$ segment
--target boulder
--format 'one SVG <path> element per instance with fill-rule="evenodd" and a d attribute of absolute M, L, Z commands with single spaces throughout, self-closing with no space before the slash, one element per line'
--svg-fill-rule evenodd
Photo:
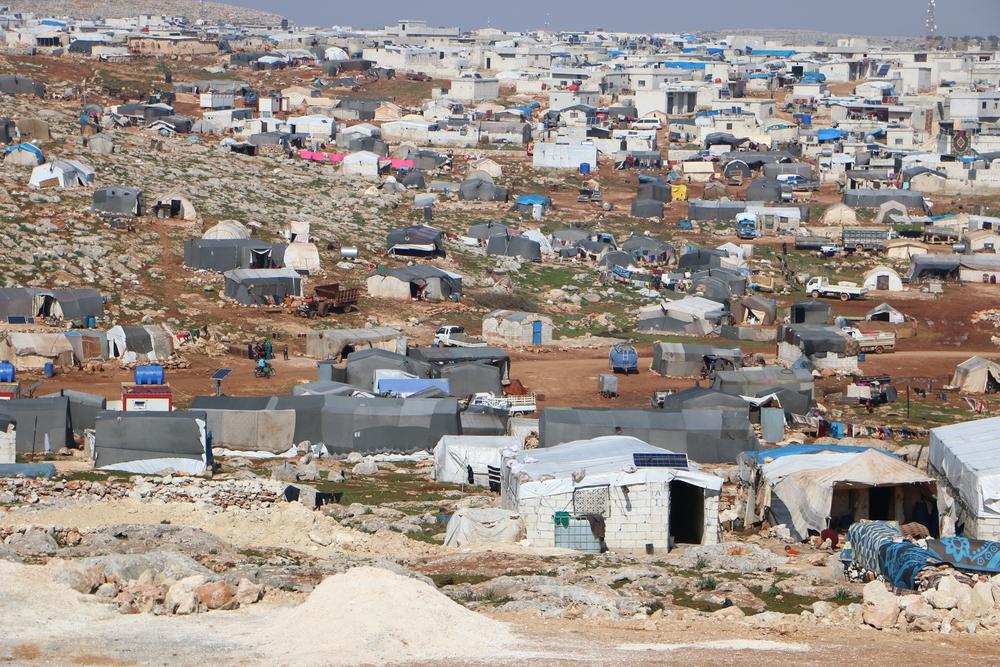
<path fill-rule="evenodd" d="M 899 615 L 899 607 L 897 597 L 887 590 L 884 583 L 876 580 L 866 584 L 863 590 L 863 619 L 865 623 L 877 629 L 885 629 L 893 627 L 896 623 Z"/>
<path fill-rule="evenodd" d="M 925 591 L 924 596 L 931 605 L 936 609 L 941 609 L 945 610 L 952 609 L 958 606 L 960 600 L 971 595 L 971 589 L 965 586 L 952 576 L 949 575 L 944 577 L 940 580 L 936 589 Z"/>
<path fill-rule="evenodd" d="M 248 579 L 244 578 L 239 581 L 236 590 L 236 599 L 241 606 L 252 604 L 260 600 L 264 592 L 264 588 L 262 585 L 253 583 Z"/>
<path fill-rule="evenodd" d="M 824 600 L 814 602 L 811 606 L 812 611 L 816 618 L 824 618 L 830 615 L 834 610 L 836 606 L 834 604 Z"/>
<path fill-rule="evenodd" d="M 201 575 L 193 575 L 182 579 L 176 582 L 169 588 L 165 597 L 164 604 L 167 612 L 182 615 L 196 613 L 199 609 L 199 600 L 196 589 L 206 583 L 206 578 Z"/>
<path fill-rule="evenodd" d="M 51 555 L 57 553 L 59 546 L 55 539 L 47 532 L 40 530 L 29 530 L 23 533 L 15 533 L 9 538 L 7 545 L 20 556 L 32 556 Z"/>
<path fill-rule="evenodd" d="M 990 584 L 983 582 L 979 582 L 973 587 L 968 595 L 964 595 L 959 598 L 958 605 L 958 609 L 963 619 L 969 620 L 978 618 L 992 613 L 993 609 L 993 598 Z"/>
<path fill-rule="evenodd" d="M 378 466 L 374 461 L 366 460 L 357 464 L 353 467 L 352 472 L 355 475 L 364 476 L 368 476 L 377 474 L 379 470 Z"/>
<path fill-rule="evenodd" d="M 237 590 L 223 581 L 216 581 L 203 584 L 194 589 L 200 605 L 208 609 L 233 609 L 239 606 L 239 602 L 236 599 Z"/>

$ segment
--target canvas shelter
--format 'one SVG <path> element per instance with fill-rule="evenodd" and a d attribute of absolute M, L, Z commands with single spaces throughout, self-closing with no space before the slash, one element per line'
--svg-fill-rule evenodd
<path fill-rule="evenodd" d="M 100 188 L 93 193 L 92 207 L 94 211 L 105 214 L 114 215 L 142 215 L 144 211 L 144 201 L 142 191 L 136 188 L 114 186 Z"/>
<path fill-rule="evenodd" d="M 378 370 L 390 370 L 402 375 L 417 378 L 430 378 L 432 369 L 431 365 L 398 353 L 377 349 L 355 351 L 347 356 L 346 371 L 346 382 L 351 385 L 372 392 L 375 388 L 375 377 Z"/>
<path fill-rule="evenodd" d="M 673 301 L 664 301 L 658 305 L 640 307 L 638 331 L 686 333 L 697 335 L 704 335 L 712 332 L 725 312 L 724 306 L 718 302 L 695 296 L 689 296 Z"/>
<path fill-rule="evenodd" d="M 244 406 L 230 404 L 217 407 L 210 405 L 197 408 L 206 415 L 206 426 L 211 435 L 213 448 L 240 452 L 264 452 L 270 454 L 283 454 L 293 449 L 297 443 L 295 435 L 297 412 L 291 407 L 278 408 L 279 400 L 276 396 L 270 398 L 261 410 L 258 404 Z"/>
<path fill-rule="evenodd" d="M 337 359 L 348 355 L 353 352 L 368 349 L 380 349 L 405 355 L 407 344 L 407 337 L 398 330 L 387 327 L 371 327 L 369 328 L 343 329 L 329 329 L 307 332 L 306 337 L 306 355 L 320 359 Z"/>
<path fill-rule="evenodd" d="M 44 97 L 46 93 L 45 85 L 28 77 L 13 75 L 0 76 L 0 93 L 7 95 L 32 95 L 38 97 Z"/>
<path fill-rule="evenodd" d="M 234 239 L 187 239 L 184 244 L 184 265 L 193 269 L 221 272 L 237 269 L 267 269 L 275 266 L 273 254 L 274 244 L 257 240 L 232 238 Z"/>
<path fill-rule="evenodd" d="M 436 367 L 440 373 L 449 366 L 466 363 L 478 363 L 487 364 L 499 370 L 501 383 L 505 385 L 510 382 L 510 355 L 502 349 L 495 347 L 480 347 L 470 348 L 448 347 L 416 347 L 409 351 L 410 357 L 429 363 Z"/>
<path fill-rule="evenodd" d="M 45 159 L 41 149 L 29 143 L 21 143 L 4 149 L 4 164 L 8 164 L 17 166 L 34 167 L 44 163 Z"/>
<path fill-rule="evenodd" d="M 854 209 L 842 202 L 838 202 L 829 207 L 824 213 L 822 220 L 824 225 L 843 226 L 856 226 L 858 223 L 857 215 Z"/>
<path fill-rule="evenodd" d="M 943 535 L 959 531 L 967 537 L 983 540 L 1000 541 L 1000 459 L 996 456 L 1000 449 L 1000 417 L 988 418 L 933 428 L 929 435 L 928 472 L 939 480 L 938 507 Z"/>
<path fill-rule="evenodd" d="M 910 269 L 907 275 L 907 282 L 912 284 L 922 279 L 929 278 L 945 280 L 955 279 L 959 277 L 962 265 L 962 258 L 957 255 L 933 254 L 926 253 L 910 255 Z"/>
<path fill-rule="evenodd" d="M 52 140 L 49 123 L 39 118 L 21 118 L 16 121 L 16 125 L 20 141 L 44 142 Z"/>
<path fill-rule="evenodd" d="M 17 424 L 15 442 L 15 448 L 18 453 L 53 453 L 72 444 L 72 434 L 69 418 L 69 399 L 65 397 L 51 398 L 24 398 L 0 402 L 0 418 L 5 416 Z"/>
<path fill-rule="evenodd" d="M 96 416 L 106 409 L 107 400 L 103 396 L 67 389 L 61 389 L 57 392 L 41 396 L 40 398 L 64 398 L 68 399 L 70 425 L 72 432 L 76 434 L 82 434 L 87 430 L 93 430 L 96 426 Z"/>
<path fill-rule="evenodd" d="M 341 382 L 333 381 L 315 381 L 299 384 L 293 387 L 291 392 L 293 396 L 304 396 L 327 395 L 327 394 L 345 396 L 351 396 L 360 391 L 357 387 Z"/>
<path fill-rule="evenodd" d="M 974 356 L 956 365 L 950 385 L 966 393 L 994 393 L 1000 390 L 1000 364 L 980 356 Z"/>
<path fill-rule="evenodd" d="M 291 269 L 303 274 L 312 274 L 321 271 L 321 265 L 319 251 L 315 244 L 298 242 L 285 245 L 282 261 L 285 268 Z"/>
<path fill-rule="evenodd" d="M 625 252 L 630 254 L 635 260 L 647 263 L 663 263 L 672 257 L 673 248 L 665 242 L 654 237 L 643 235 L 633 235 L 622 243 L 620 249 Z"/>
<path fill-rule="evenodd" d="M 746 292 L 746 277 L 740 273 L 723 269 L 710 269 L 705 271 L 694 272 L 690 279 L 691 283 L 688 292 L 692 295 L 719 303 L 727 309 L 734 296 L 740 296 Z"/>
<path fill-rule="evenodd" d="M 461 430 L 458 406 L 456 399 L 377 398 L 325 396 L 322 414 L 322 441 L 332 453 L 358 452 L 363 453 L 391 452 L 407 454 L 423 450 L 430 452 L 443 435 L 460 435 Z"/>
<path fill-rule="evenodd" d="M 752 469 L 753 503 L 757 521 L 768 520 L 772 525 L 785 524 L 797 539 L 804 540 L 827 528 L 842 529 L 859 520 L 892 520 L 902 524 L 918 519 L 913 514 L 915 506 L 936 496 L 937 485 L 932 478 L 889 454 L 876 449 L 866 449 L 860 452 L 820 451 L 782 455 L 780 449 L 754 453 L 754 457 L 765 456 L 771 459 Z"/>
<path fill-rule="evenodd" d="M 712 181 L 706 184 L 702 196 L 702 200 L 715 201 L 729 197 L 728 189 L 724 183 L 717 181 Z"/>
<path fill-rule="evenodd" d="M 721 268 L 723 259 L 727 259 L 729 255 L 725 250 L 704 248 L 691 248 L 681 254 L 678 260 L 678 268 L 693 271 L 697 271 Z"/>
<path fill-rule="evenodd" d="M 39 188 L 55 187 L 62 188 L 84 187 L 94 183 L 96 174 L 92 168 L 76 160 L 63 159 L 39 165 L 33 169 L 29 181 L 29 186 Z"/>
<path fill-rule="evenodd" d="M 613 250 L 605 253 L 598 262 L 598 266 L 603 267 L 611 267 L 612 271 L 616 267 L 627 268 L 633 265 L 635 261 L 634 257 L 629 253 L 623 251 Z"/>
<path fill-rule="evenodd" d="M 613 435 L 632 436 L 662 449 L 685 454 L 690 458 L 701 463 L 733 463 L 741 451 L 758 449 L 759 445 L 750 423 L 748 409 L 684 409 L 673 411 L 661 409 L 545 408 L 539 421 L 540 447 L 551 447 L 570 441 Z"/>
<path fill-rule="evenodd" d="M 437 368 L 435 372 L 438 377 L 449 380 L 450 394 L 455 397 L 464 398 L 477 393 L 490 393 L 498 396 L 503 393 L 502 384 L 501 369 L 488 363 L 477 361 L 471 361 L 448 364 Z"/>
<path fill-rule="evenodd" d="M 491 256 L 508 256 L 534 262 L 541 262 L 542 256 L 540 244 L 536 241 L 522 235 L 505 233 L 498 233 L 489 237 L 486 248 L 486 255 Z"/>
<path fill-rule="evenodd" d="M 219 396 L 197 396 L 192 399 L 191 409 L 207 412 L 211 410 L 227 412 L 223 416 L 228 422 L 222 426 L 225 430 L 230 428 L 229 420 L 235 422 L 235 428 L 240 428 L 240 419 L 248 419 L 245 413 L 252 411 L 272 411 L 280 413 L 287 412 L 294 413 L 294 433 L 292 439 L 296 444 L 306 440 L 316 443 L 324 441 L 322 413 L 326 397 L 322 395 L 292 395 L 290 396 L 245 396 L 241 397 Z M 241 441 L 236 437 L 241 431 L 224 433 L 224 438 L 232 444 Z M 258 451 L 272 452 L 285 443 L 280 441 L 269 445 L 263 450 Z M 254 431 L 243 431 L 244 437 L 252 436 Z M 272 419 L 278 420 L 281 415 L 273 415 Z"/>
<path fill-rule="evenodd" d="M 494 310 L 483 317 L 482 334 L 486 341 L 494 344 L 522 346 L 533 345 L 544 345 L 552 342 L 554 328 L 551 317 L 542 314 L 507 310 Z"/>
<path fill-rule="evenodd" d="M 874 307 L 866 313 L 865 318 L 868 321 L 882 321 L 897 324 L 903 324 L 907 319 L 905 314 L 885 302 Z"/>
<path fill-rule="evenodd" d="M 675 544 L 716 544 L 719 540 L 718 501 L 723 479 L 702 471 L 693 463 L 675 467 L 635 464 L 643 458 L 665 454 L 664 450 L 633 437 L 617 435 L 569 442 L 556 447 L 517 452 L 504 457 L 501 486 L 501 504 L 503 508 L 517 511 L 524 520 L 528 544 L 537 547 L 566 547 L 596 553 L 605 549 L 628 552 L 666 552 Z"/>
<path fill-rule="evenodd" d="M 180 191 L 175 190 L 163 194 L 156 198 L 154 202 L 153 209 L 157 213 L 159 217 L 168 218 L 175 218 L 190 221 L 196 220 L 198 215 L 194 206 L 188 197 Z"/>
<path fill-rule="evenodd" d="M 204 240 L 239 239 L 249 239 L 251 235 L 247 227 L 235 220 L 223 220 L 205 231 L 201 238 Z"/>
<path fill-rule="evenodd" d="M 390 231 L 386 238 L 387 251 L 393 254 L 406 255 L 445 255 L 445 236 L 443 231 L 426 225 L 415 225 Z"/>
<path fill-rule="evenodd" d="M 466 233 L 467 237 L 481 241 L 485 241 L 497 234 L 516 234 L 517 232 L 502 222 L 489 221 L 472 224 Z"/>
<path fill-rule="evenodd" d="M 510 436 L 484 436 L 450 435 L 441 438 L 433 449 L 433 458 L 432 479 L 439 482 L 458 484 L 466 484 L 484 487 L 490 487 L 490 477 L 489 468 L 494 468 L 499 474 L 502 458 L 506 452 L 511 457 L 521 450 L 523 444 L 521 438 Z"/>
<path fill-rule="evenodd" d="M 691 387 L 686 389 L 675 392 L 664 397 L 661 408 L 670 411 L 689 409 L 711 409 L 716 408 L 746 410 L 750 410 L 750 403 L 742 397 L 726 394 L 711 388 L 701 387 Z"/>
<path fill-rule="evenodd" d="M 648 198 L 642 199 L 637 198 L 631 203 L 630 214 L 632 217 L 643 218 L 653 218 L 662 219 L 664 209 L 663 202 L 653 199 Z"/>
<path fill-rule="evenodd" d="M 777 305 L 775 300 L 766 298 L 759 295 L 752 295 L 738 299 L 732 308 L 734 322 L 741 324 L 766 326 L 774 323 L 777 316 Z"/>
<path fill-rule="evenodd" d="M 114 153 L 115 145 L 113 137 L 109 134 L 100 133 L 87 138 L 87 146 L 92 154 L 109 155 Z"/>
<path fill-rule="evenodd" d="M 465 201 L 507 201 L 509 197 L 509 192 L 507 188 L 502 186 L 497 185 L 488 180 L 481 178 L 468 178 L 460 183 L 458 190 L 459 194 L 459 199 Z"/>
<path fill-rule="evenodd" d="M 368 294 L 373 297 L 407 300 L 411 299 L 434 300 L 458 300 L 462 292 L 462 279 L 459 275 L 445 271 L 434 266 L 417 264 L 403 268 L 393 269 L 379 269 L 367 277 L 366 285 Z"/>
<path fill-rule="evenodd" d="M 41 370 L 50 362 L 56 366 L 72 366 L 74 362 L 73 348 L 65 333 L 34 333 L 10 331 L 0 341 L 0 359 L 11 362 L 19 370 Z"/>
<path fill-rule="evenodd" d="M 0 320 L 6 321 L 12 318 L 52 318 L 70 321 L 84 320 L 90 317 L 101 318 L 104 314 L 103 300 L 98 290 L 91 288 L 60 288 L 54 289 L 13 287 L 15 288 L 0 288 Z"/>
<path fill-rule="evenodd" d="M 742 351 L 738 348 L 725 348 L 702 344 L 686 343 L 666 343 L 660 342 L 654 344 L 652 361 L 650 370 L 666 377 L 696 377 L 713 370 L 731 370 L 742 366 Z"/>
<path fill-rule="evenodd" d="M 881 265 L 873 268 L 866 273 L 862 283 L 865 288 L 872 291 L 898 292 L 903 290 L 903 284 L 899 275 L 895 270 L 887 266 Z"/>
<path fill-rule="evenodd" d="M 379 173 L 379 164 L 381 156 L 369 150 L 362 150 L 357 152 L 351 153 L 345 157 L 342 163 L 342 169 L 345 174 L 349 174 L 370 177 L 377 177 Z"/>
<path fill-rule="evenodd" d="M 122 360 L 127 363 L 138 361 L 158 361 L 167 359 L 174 353 L 173 336 L 163 325 L 116 325 L 107 331 L 109 357 Z"/>
<path fill-rule="evenodd" d="M 782 406 L 787 414 L 805 415 L 813 404 L 814 380 L 811 371 L 800 368 L 786 368 L 779 366 L 767 366 L 763 367 L 750 367 L 729 371 L 719 371 L 716 375 L 711 388 L 731 395 L 757 397 L 779 392 Z"/>
<path fill-rule="evenodd" d="M 793 324 L 825 324 L 830 321 L 832 310 L 831 306 L 827 303 L 814 299 L 810 299 L 794 303 L 791 308 L 790 313 L 790 322 Z"/>
<path fill-rule="evenodd" d="M 782 201 L 782 183 L 776 179 L 758 178 L 750 182 L 746 193 L 747 201 L 768 203 Z"/>
<path fill-rule="evenodd" d="M 174 411 L 170 412 L 142 412 L 134 413 L 104 412 L 97 415 L 93 451 L 95 469 L 148 474 L 159 474 L 167 469 L 190 474 L 201 474 L 211 467 L 211 447 L 207 438 L 205 413 L 198 411 Z"/>
<path fill-rule="evenodd" d="M 302 296 L 302 278 L 296 271 L 289 269 L 234 269 L 225 272 L 225 296 L 235 299 L 239 303 L 245 305 L 258 305 L 281 304 L 287 296 Z"/>

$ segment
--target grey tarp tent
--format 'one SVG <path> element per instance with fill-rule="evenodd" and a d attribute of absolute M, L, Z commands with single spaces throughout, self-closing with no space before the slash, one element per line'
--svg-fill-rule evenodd
<path fill-rule="evenodd" d="M 93 194 L 92 205 L 93 210 L 103 214 L 116 215 L 142 215 L 144 211 L 144 203 L 142 191 L 136 188 L 120 187 L 116 186 L 96 189 Z"/>
<path fill-rule="evenodd" d="M 632 436 L 657 447 L 678 453 L 686 453 L 693 460 L 700 463 L 733 463 L 742 451 L 757 450 L 759 445 L 750 423 L 748 409 L 700 409 L 672 411 L 661 409 L 615 409 L 545 408 L 539 422 L 540 447 L 551 447 L 562 443 L 611 435 Z"/>
<path fill-rule="evenodd" d="M 292 389 L 292 396 L 332 395 L 349 396 L 360 390 L 352 385 L 341 382 L 329 380 L 309 382 L 296 385 Z"/>
<path fill-rule="evenodd" d="M 207 415 L 213 412 L 219 413 L 226 420 L 224 429 L 239 428 L 239 422 L 247 413 L 255 411 L 290 411 L 294 413 L 294 430 L 292 440 L 297 444 L 307 440 L 314 443 L 323 442 L 322 419 L 322 411 L 326 397 L 319 395 L 304 395 L 302 396 L 262 396 L 258 397 L 198 396 L 192 400 L 191 409 L 205 411 Z M 223 435 L 227 440 L 235 440 L 235 430 Z M 212 423 L 216 423 L 214 419 L 220 415 L 215 413 L 212 417 Z"/>
<path fill-rule="evenodd" d="M 91 288 L 62 288 L 52 289 L 30 288 L 13 288 L 0 288 L 0 321 L 12 317 L 45 317 L 61 315 L 62 319 L 70 321 L 83 320 L 89 317 L 99 318 L 104 316 L 103 301 L 99 291 Z"/>
<path fill-rule="evenodd" d="M 19 76 L 0 76 L 0 93 L 8 95 L 33 95 L 37 97 L 44 97 L 46 93 L 46 89 L 45 85 L 27 77 Z"/>
<path fill-rule="evenodd" d="M 43 398 L 60 398 L 64 397 L 68 400 L 70 427 L 73 433 L 81 434 L 88 429 L 94 429 L 97 415 L 106 409 L 107 400 L 103 396 L 67 389 L 62 389 L 58 392 L 40 397 Z"/>
<path fill-rule="evenodd" d="M 322 417 L 323 441 L 331 452 L 341 453 L 356 452 L 366 453 L 383 452 L 411 453 L 422 450 L 431 451 L 442 436 L 462 434 L 457 400 L 453 399 L 430 399 L 362 398 L 326 396 Z"/>
<path fill-rule="evenodd" d="M 506 436 L 507 433 L 504 421 L 500 416 L 487 412 L 474 412 L 466 410 L 460 413 L 460 419 L 463 436 Z M 483 470 L 484 476 L 487 471 Z"/>
<path fill-rule="evenodd" d="M 407 227 L 393 230 L 388 233 L 386 239 L 386 246 L 388 251 L 393 254 L 408 255 L 445 255 L 444 232 L 431 226 L 423 225 L 414 225 Z"/>
<path fill-rule="evenodd" d="M 728 257 L 728 253 L 724 250 L 703 248 L 692 248 L 680 255 L 678 262 L 678 269 L 688 269 L 694 271 L 709 269 L 716 269 L 721 268 L 721 263 L 723 259 Z"/>
<path fill-rule="evenodd" d="M 275 259 L 273 252 L 274 245 L 263 241 L 248 239 L 187 239 L 184 244 L 184 265 L 191 268 L 221 272 L 242 268 L 247 269 L 265 269 L 280 265 Z"/>
<path fill-rule="evenodd" d="M 499 348 L 486 346 L 488 347 L 465 348 L 449 347 L 420 347 L 411 349 L 409 355 L 413 358 L 430 363 L 441 369 L 447 366 L 465 362 L 476 362 L 488 364 L 500 369 L 501 382 L 506 385 L 509 381 L 510 361 L 509 353 Z"/>
<path fill-rule="evenodd" d="M 509 196 L 507 188 L 500 186 L 481 178 L 468 178 L 459 185 L 459 199 L 465 201 L 507 201 Z"/>
<path fill-rule="evenodd" d="M 672 189 L 670 185 L 662 183 L 649 182 L 639 184 L 637 191 L 636 198 L 638 200 L 650 199 L 664 203 L 668 203 L 672 201 Z"/>
<path fill-rule="evenodd" d="M 387 327 L 370 327 L 351 329 L 330 329 L 308 332 L 306 336 L 306 355 L 320 359 L 337 359 L 346 356 L 352 352 L 367 349 L 382 349 L 404 355 L 407 347 L 407 337 L 398 330 Z"/>
<path fill-rule="evenodd" d="M 857 354 L 858 348 L 856 341 L 843 334 L 841 330 L 835 326 L 815 324 L 780 325 L 777 334 L 777 340 L 799 347 L 806 356 L 829 353 L 852 356 Z"/>
<path fill-rule="evenodd" d="M 224 272 L 225 282 L 225 295 L 244 305 L 262 305 L 282 303 L 286 296 L 299 296 L 302 292 L 302 278 L 296 271 L 289 269 L 236 269 Z"/>
<path fill-rule="evenodd" d="M 821 301 L 811 299 L 794 303 L 790 310 L 790 322 L 793 324 L 826 324 L 830 320 L 832 309 L 830 305 Z"/>
<path fill-rule="evenodd" d="M 804 415 L 813 404 L 814 382 L 811 372 L 802 368 L 788 369 L 777 366 L 751 367 L 730 371 L 721 371 L 716 374 L 712 388 L 725 393 L 738 396 L 762 396 L 782 390 L 788 393 L 780 393 L 779 397 L 786 413 Z"/>
<path fill-rule="evenodd" d="M 624 251 L 616 251 L 607 252 L 600 260 L 598 265 L 604 267 L 611 267 L 612 269 L 616 266 L 627 268 L 634 263 L 635 259 L 631 254 Z"/>
<path fill-rule="evenodd" d="M 169 469 L 186 472 L 202 472 L 211 461 L 211 453 L 207 443 L 205 426 L 206 416 L 202 411 L 148 412 L 124 413 L 107 411 L 97 414 L 94 441 L 94 468 L 105 469 L 109 468 L 154 474 Z"/>
<path fill-rule="evenodd" d="M 732 221 L 736 215 L 746 211 L 747 207 L 752 202 L 736 201 L 708 200 L 703 199 L 699 200 L 689 200 L 688 211 L 688 218 L 693 221 L 718 221 L 723 222 Z"/>
<path fill-rule="evenodd" d="M 525 236 L 500 233 L 489 237 L 486 248 L 486 254 L 490 256 L 506 256 L 517 257 L 534 262 L 541 262 L 541 248 L 539 243 Z"/>
<path fill-rule="evenodd" d="M 438 377 L 449 380 L 450 392 L 452 396 L 463 398 L 473 394 L 482 392 L 502 395 L 501 370 L 497 367 L 483 362 L 460 362 L 439 367 L 436 373 Z"/>
<path fill-rule="evenodd" d="M 637 198 L 631 203 L 630 214 L 632 217 L 643 218 L 662 218 L 663 214 L 663 202 L 653 199 L 641 199 Z"/>
<path fill-rule="evenodd" d="M 953 279 L 958 278 L 960 272 L 962 260 L 959 255 L 942 255 L 926 253 L 910 256 L 910 269 L 906 277 L 906 282 L 914 282 L 924 278 Z"/>
<path fill-rule="evenodd" d="M 487 240 L 494 235 L 499 234 L 516 234 L 516 231 L 512 229 L 502 222 L 488 221 L 472 224 L 464 236 L 482 241 Z"/>
<path fill-rule="evenodd" d="M 676 343 L 661 343 L 654 343 L 651 370 L 666 377 L 696 377 L 709 370 L 731 370 L 742 366 L 742 352 L 740 348 L 725 348 L 702 344 Z"/>
<path fill-rule="evenodd" d="M 777 315 L 777 305 L 775 299 L 768 299 L 759 295 L 751 295 L 738 300 L 732 307 L 734 321 L 738 324 L 746 324 L 769 325 L 775 322 Z"/>
<path fill-rule="evenodd" d="M 691 387 L 666 396 L 663 400 L 662 408 L 671 411 L 686 409 L 707 409 L 718 408 L 739 409 L 749 411 L 750 407 L 749 403 L 741 397 L 724 393 L 714 389 L 702 387 Z"/>
<path fill-rule="evenodd" d="M 665 262 L 672 252 L 671 246 L 660 239 L 654 237 L 642 235 L 634 235 L 622 242 L 621 251 L 628 253 L 637 260 L 642 260 L 648 262 Z"/>
<path fill-rule="evenodd" d="M 842 199 L 843 203 L 854 208 L 878 208 L 883 204 L 890 201 L 895 201 L 910 209 L 926 210 L 923 193 L 913 190 L 887 189 L 850 189 L 844 191 Z"/>
<path fill-rule="evenodd" d="M 432 368 L 430 364 L 395 353 L 378 349 L 371 349 L 354 352 L 348 355 L 346 367 L 346 382 L 351 385 L 367 391 L 374 391 L 374 373 L 378 370 L 389 370 L 401 372 L 423 378 L 430 377 Z"/>
<path fill-rule="evenodd" d="M 6 415 L 17 423 L 15 448 L 18 453 L 37 453 L 54 452 L 72 443 L 72 432 L 70 428 L 69 399 L 64 397 L 35 398 L 0 401 L 0 416 Z"/>
<path fill-rule="evenodd" d="M 392 269 L 379 269 L 368 276 L 366 283 L 369 295 L 374 297 L 395 298 L 420 298 L 430 300 L 458 300 L 462 293 L 462 278 L 456 274 L 448 272 L 430 265 L 415 264 L 404 268 Z"/>

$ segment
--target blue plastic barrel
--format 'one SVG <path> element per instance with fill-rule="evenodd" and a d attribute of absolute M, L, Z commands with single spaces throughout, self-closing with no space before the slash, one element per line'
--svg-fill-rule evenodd
<path fill-rule="evenodd" d="M 866 354 L 862 352 L 860 354 L 859 352 L 858 358 L 859 362 L 864 362 L 866 358 Z"/>
<path fill-rule="evenodd" d="M 96 329 L 96 316 L 88 316 L 86 320 L 86 325 L 88 329 Z"/>
<path fill-rule="evenodd" d="M 590 163 L 581 163 L 579 167 L 579 172 L 584 175 L 590 174 L 591 167 Z"/>
<path fill-rule="evenodd" d="M 163 366 L 155 364 L 149 365 L 141 365 L 134 368 L 134 380 L 137 385 L 159 385 L 164 384 L 164 370 Z"/>
<path fill-rule="evenodd" d="M 45 377 L 50 378 L 55 375 L 55 368 L 53 362 L 46 362 L 44 366 L 43 372 Z"/>
<path fill-rule="evenodd" d="M 16 378 L 16 370 L 13 364 L 8 361 L 0 361 L 0 382 L 14 382 Z"/>

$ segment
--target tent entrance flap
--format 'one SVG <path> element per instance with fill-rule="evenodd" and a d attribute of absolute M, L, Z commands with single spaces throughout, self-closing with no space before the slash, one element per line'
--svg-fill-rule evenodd
<path fill-rule="evenodd" d="M 704 536 L 704 489 L 686 482 L 676 480 L 669 482 L 669 532 L 674 544 L 701 544 Z"/>

